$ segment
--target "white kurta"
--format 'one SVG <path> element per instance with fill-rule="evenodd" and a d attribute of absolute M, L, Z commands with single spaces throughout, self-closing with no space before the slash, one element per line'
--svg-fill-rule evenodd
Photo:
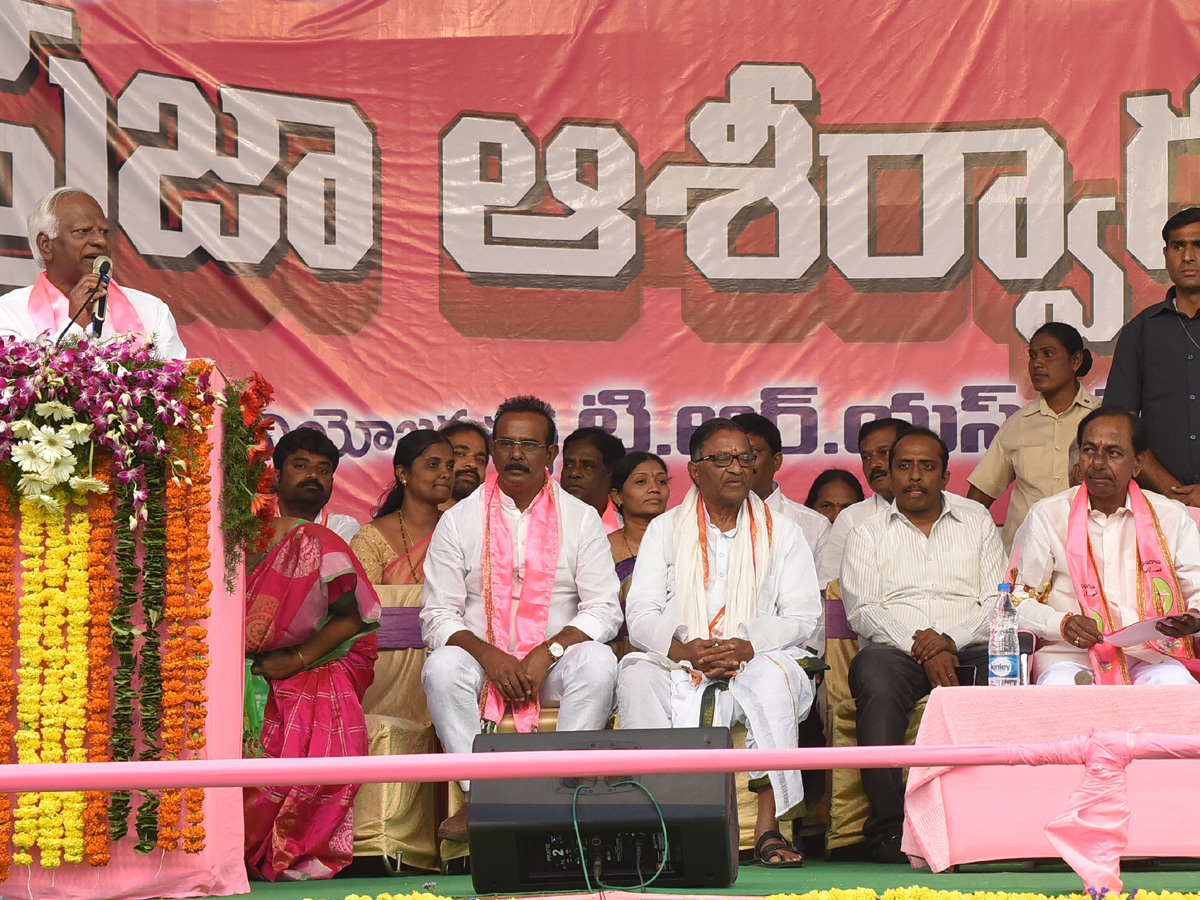
<path fill-rule="evenodd" d="M 1050 589 L 1044 603 L 1028 601 L 1017 606 L 1020 626 L 1035 633 L 1040 643 L 1033 659 L 1038 672 L 1062 661 L 1088 665 L 1088 653 L 1062 640 L 1060 629 L 1064 614 L 1083 614 L 1067 566 L 1067 527 L 1071 505 L 1080 488 L 1074 488 L 1034 503 L 1014 540 L 1014 556 L 1019 580 L 1039 591 L 1049 582 Z M 1091 508 L 1088 513 L 1088 531 L 1100 579 L 1111 608 L 1123 627 L 1139 620 L 1136 597 L 1136 527 L 1132 513 L 1123 506 L 1109 516 Z M 1200 531 L 1182 503 L 1150 491 L 1142 492 L 1157 514 L 1188 609 L 1200 611 Z M 1144 644 L 1126 650 L 1126 656 L 1154 664 L 1168 658 Z"/>
<path fill-rule="evenodd" d="M 820 600 L 811 553 L 798 526 L 784 516 L 774 516 L 770 566 L 757 600 L 756 615 L 725 637 L 738 637 L 750 641 L 756 653 L 743 672 L 729 679 L 727 691 L 702 676 L 695 684 L 690 669 L 667 659 L 672 638 L 685 642 L 697 636 L 687 634 L 675 592 L 674 528 L 685 527 L 676 508 L 652 521 L 643 538 L 625 609 L 631 643 L 643 651 L 625 655 L 620 664 L 617 696 L 622 728 L 693 727 L 701 724 L 701 715 L 707 710 L 706 724 L 728 725 L 735 721 L 747 725 L 747 746 L 784 748 L 797 746 L 798 723 L 808 714 L 813 695 L 810 681 L 795 660 L 802 643 L 812 635 L 820 613 Z M 723 532 L 708 525 L 709 580 L 705 598 L 710 619 L 725 605 L 732 547 L 738 531 Z M 804 793 L 799 771 L 766 773 L 774 790 L 777 817 L 786 818 L 800 807 Z"/>
<path fill-rule="evenodd" d="M 571 625 L 593 639 L 570 646 L 562 660 L 551 669 L 538 697 L 543 705 L 559 707 L 558 731 L 603 729 L 612 711 L 616 674 L 616 658 L 604 642 L 615 636 L 620 626 L 619 586 L 607 538 L 597 511 L 554 486 L 560 523 L 559 551 L 545 634 L 549 638 Z M 446 642 L 455 634 L 466 629 L 486 642 L 482 563 L 484 490 L 479 489 L 447 511 L 436 526 L 424 563 L 425 581 L 420 619 L 424 641 L 432 651 L 423 668 L 422 679 L 433 725 L 448 752 L 469 752 L 475 735 L 480 732 L 479 700 L 484 684 L 484 669 L 467 651 Z M 531 515 L 530 508 L 520 512 L 508 496 L 500 492 L 500 509 L 512 538 L 513 590 L 510 620 L 510 653 L 516 641 L 514 622 L 520 601 Z"/>

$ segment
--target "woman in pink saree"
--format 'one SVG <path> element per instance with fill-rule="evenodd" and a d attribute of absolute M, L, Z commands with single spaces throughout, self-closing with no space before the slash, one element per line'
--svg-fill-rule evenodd
<path fill-rule="evenodd" d="M 328 757 L 366 755 L 369 747 L 361 698 L 372 681 L 381 605 L 364 571 L 345 542 L 327 528 L 299 519 L 276 519 L 276 541 L 252 567 L 246 583 L 247 725 L 246 754 L 281 758 Z M 252 875 L 271 881 L 330 877 L 351 861 L 353 848 L 353 807 L 358 785 L 253 787 L 244 789 L 246 863 Z"/>
<path fill-rule="evenodd" d="M 432 534 L 441 514 L 440 505 L 449 500 L 454 476 L 454 453 L 449 440 L 435 430 L 418 430 L 405 435 L 396 445 L 393 457 L 395 482 L 381 502 L 372 520 L 355 535 L 350 544 L 372 584 L 395 585 L 424 584 L 423 564 Z"/>

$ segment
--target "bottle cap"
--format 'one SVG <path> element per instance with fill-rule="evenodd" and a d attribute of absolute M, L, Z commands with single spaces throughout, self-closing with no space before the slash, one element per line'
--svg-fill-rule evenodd
<path fill-rule="evenodd" d="M 998 591 L 1003 592 L 1011 592 L 1011 583 L 1002 583 L 998 585 Z"/>

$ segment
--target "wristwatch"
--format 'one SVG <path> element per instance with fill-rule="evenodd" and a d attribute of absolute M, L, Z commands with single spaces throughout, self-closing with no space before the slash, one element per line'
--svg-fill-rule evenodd
<path fill-rule="evenodd" d="M 553 641 L 546 644 L 548 651 L 552 658 L 551 666 L 552 666 L 561 660 L 565 652 L 565 649 L 562 644 L 557 641 Z"/>

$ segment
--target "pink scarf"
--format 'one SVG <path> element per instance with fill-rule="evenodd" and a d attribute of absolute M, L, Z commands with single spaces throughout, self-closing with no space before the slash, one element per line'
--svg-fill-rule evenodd
<path fill-rule="evenodd" d="M 1186 607 L 1157 515 L 1137 484 L 1131 480 L 1128 486 L 1127 504 L 1135 522 L 1138 575 L 1136 586 L 1139 619 L 1183 613 Z M 1073 501 L 1069 515 L 1066 546 L 1068 570 L 1083 613 L 1095 620 L 1103 634 L 1111 633 L 1120 627 L 1115 620 L 1096 566 L 1088 534 L 1089 501 L 1086 487 L 1081 485 Z M 1105 642 L 1090 647 L 1089 658 L 1097 684 L 1131 684 L 1124 651 Z M 1150 642 L 1150 648 L 1181 661 L 1196 677 L 1200 671 L 1192 637 Z"/>
<path fill-rule="evenodd" d="M 513 653 L 519 660 L 544 641 L 560 543 L 560 529 L 555 484 L 548 478 L 530 506 L 530 520 L 525 553 L 524 576 L 515 623 L 516 641 Z M 505 652 L 509 652 L 509 629 L 513 591 L 513 539 L 500 508 L 501 496 L 497 472 L 492 472 L 484 485 L 484 536 L 481 559 L 488 642 Z M 481 706 L 481 720 L 495 724 L 503 718 L 506 701 L 496 686 L 486 681 Z M 540 713 L 540 705 L 536 696 L 532 701 L 512 709 L 517 732 L 536 731 Z"/>
<path fill-rule="evenodd" d="M 39 334 L 47 333 L 56 339 L 71 317 L 69 298 L 48 280 L 43 270 L 32 288 L 28 304 L 28 309 Z M 101 337 L 110 337 L 116 334 L 147 334 L 146 329 L 128 297 L 116 283 L 110 279 L 107 296 L 107 314 Z"/>

